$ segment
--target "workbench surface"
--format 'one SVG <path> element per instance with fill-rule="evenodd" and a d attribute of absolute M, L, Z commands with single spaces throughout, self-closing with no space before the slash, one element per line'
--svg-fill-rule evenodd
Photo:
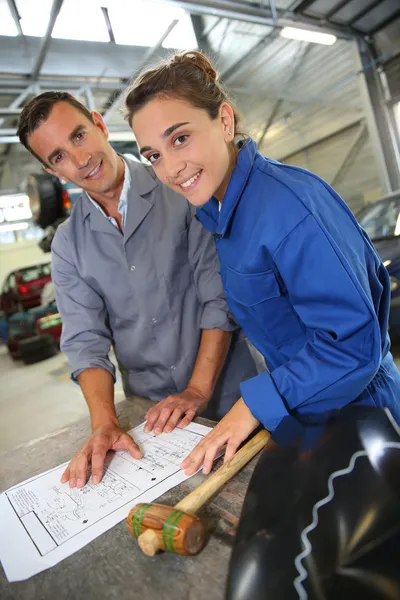
<path fill-rule="evenodd" d="M 210 539 L 201 553 L 196 557 L 186 557 L 165 553 L 150 558 L 142 554 L 135 539 L 128 535 L 125 521 L 120 523 L 59 564 L 25 581 L 9 584 L 0 565 L 0 596 L 1 600 L 146 600 L 223 600 L 225 592 L 225 585 L 233 539 L 245 494 L 256 461 L 257 456 L 199 512 L 210 533 Z M 19 447 L 0 456 L 0 492 L 34 475 L 38 474 L 69 460 L 91 432 L 89 419 L 85 418 L 63 429 L 43 438 Z M 122 425 L 127 431 L 142 422 L 151 402 L 136 398 L 117 403 L 117 411 Z M 203 475 L 197 474 L 160 498 L 159 502 L 174 505 L 205 479 Z M 209 426 L 213 423 L 200 418 L 198 422 Z"/>

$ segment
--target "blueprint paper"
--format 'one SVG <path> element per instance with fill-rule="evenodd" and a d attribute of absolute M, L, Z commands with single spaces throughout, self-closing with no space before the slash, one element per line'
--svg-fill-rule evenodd
<path fill-rule="evenodd" d="M 143 424 L 129 432 L 145 453 L 142 459 L 134 459 L 126 450 L 108 454 L 101 484 L 93 485 L 90 479 L 83 488 L 70 488 L 68 483 L 61 484 L 60 479 L 68 463 L 31 478 L 9 489 L 0 496 L 0 560 L 9 582 L 24 580 L 60 562 L 127 517 L 130 509 L 139 502 L 151 502 L 172 488 L 188 478 L 179 467 L 182 461 L 198 443 L 211 429 L 202 425 L 192 423 L 184 429 L 175 428 L 172 432 L 155 436 L 153 432 L 145 434 Z"/>

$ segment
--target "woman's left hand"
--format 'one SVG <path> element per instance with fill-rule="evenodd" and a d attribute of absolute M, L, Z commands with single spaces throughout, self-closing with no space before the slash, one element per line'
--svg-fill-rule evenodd
<path fill-rule="evenodd" d="M 227 444 L 224 460 L 224 463 L 233 456 L 240 445 L 258 426 L 259 422 L 252 414 L 241 397 L 226 415 L 202 441 L 198 444 L 187 458 L 182 462 L 181 467 L 185 472 L 186 475 L 191 475 L 197 471 L 203 463 L 203 473 L 207 474 L 211 471 L 215 457 L 221 448 Z"/>

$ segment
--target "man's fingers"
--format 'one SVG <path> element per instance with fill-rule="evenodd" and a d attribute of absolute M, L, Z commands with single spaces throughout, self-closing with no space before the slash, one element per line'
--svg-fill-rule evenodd
<path fill-rule="evenodd" d="M 61 478 L 60 481 L 62 483 L 66 483 L 70 478 L 70 463 L 63 473 Z"/>
<path fill-rule="evenodd" d="M 154 433 L 157 435 L 161 434 L 163 430 L 166 423 L 170 417 L 173 410 L 172 408 L 164 408 L 160 411 L 158 419 L 154 426 Z"/>
<path fill-rule="evenodd" d="M 143 454 L 139 447 L 129 435 L 127 436 L 129 439 L 127 442 L 126 447 L 130 454 L 133 458 L 139 459 L 143 457 Z"/>
<path fill-rule="evenodd" d="M 146 421 L 145 425 L 144 430 L 147 433 L 152 431 L 154 426 L 154 425 L 158 419 L 160 411 L 161 410 L 159 406 L 158 407 L 154 407 L 148 411 L 147 415 L 146 416 Z"/>
<path fill-rule="evenodd" d="M 143 454 L 139 447 L 130 435 L 124 432 L 117 441 L 112 445 L 112 450 L 118 451 L 125 450 L 129 452 L 132 457 L 138 459 L 142 458 Z"/>
<path fill-rule="evenodd" d="M 75 485 L 79 488 L 83 487 L 86 483 L 87 479 L 87 472 L 88 468 L 89 458 L 86 453 L 86 451 L 82 451 L 75 457 L 74 464 L 74 469 L 73 476 L 74 474 Z M 70 487 L 75 487 L 74 485 Z"/>
<path fill-rule="evenodd" d="M 181 428 L 184 428 L 188 426 L 192 421 L 196 415 L 196 411 L 193 409 L 189 409 L 186 413 L 184 417 L 179 424 L 180 429 Z"/>
<path fill-rule="evenodd" d="M 175 408 L 175 409 L 165 425 L 163 431 L 168 433 L 172 431 L 177 425 L 182 416 L 183 410 L 182 408 Z"/>
<path fill-rule="evenodd" d="M 104 462 L 107 452 L 108 448 L 104 445 L 97 445 L 93 452 L 92 457 L 92 480 L 93 484 L 97 484 L 101 481 L 103 474 L 104 466 Z"/>

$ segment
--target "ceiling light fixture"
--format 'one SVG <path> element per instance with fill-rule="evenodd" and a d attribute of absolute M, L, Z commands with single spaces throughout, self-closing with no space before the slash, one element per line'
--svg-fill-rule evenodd
<path fill-rule="evenodd" d="M 280 31 L 280 35 L 285 38 L 308 42 L 317 43 L 325 45 L 333 45 L 337 39 L 335 35 L 320 32 L 312 30 L 290 27 L 285 27 Z"/>

